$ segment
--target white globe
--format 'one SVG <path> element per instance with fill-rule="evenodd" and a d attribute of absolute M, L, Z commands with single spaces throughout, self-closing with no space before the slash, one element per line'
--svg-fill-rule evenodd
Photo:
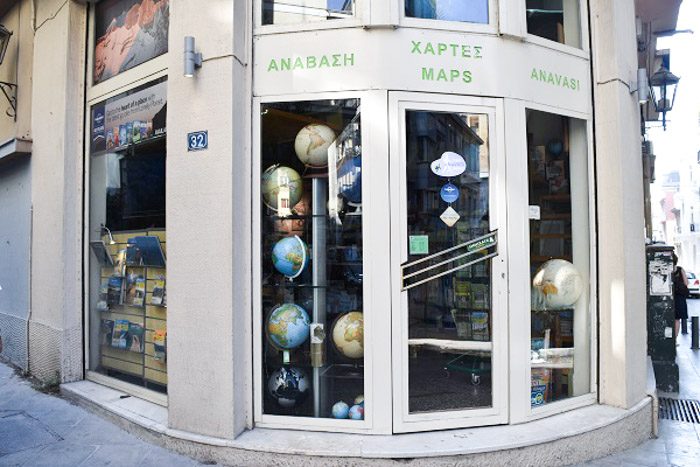
<path fill-rule="evenodd" d="M 553 259 L 544 263 L 536 272 L 533 280 L 532 303 L 534 310 L 558 309 L 568 308 L 573 306 L 581 296 L 584 287 L 583 280 L 574 265 L 567 261 L 560 259 Z"/>
<path fill-rule="evenodd" d="M 333 130 L 328 126 L 321 124 L 309 124 L 300 130 L 296 136 L 294 146 L 297 157 L 306 165 L 310 167 L 320 168 L 328 166 L 328 149 L 335 140 L 336 136 Z"/>

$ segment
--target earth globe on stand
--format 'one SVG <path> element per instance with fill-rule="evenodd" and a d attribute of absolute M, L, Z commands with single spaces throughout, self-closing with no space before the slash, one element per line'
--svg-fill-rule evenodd
<path fill-rule="evenodd" d="M 272 252 L 272 259 L 274 267 L 282 274 L 291 279 L 298 277 L 303 271 L 307 264 L 309 259 L 308 248 L 304 241 L 300 237 L 296 236 L 286 237 L 278 241 L 274 246 Z"/>
<path fill-rule="evenodd" d="M 341 315 L 335 322 L 332 329 L 332 339 L 335 346 L 339 353 L 348 358 L 353 359 L 359 359 L 363 357 L 364 353 L 364 340 L 363 317 L 362 312 L 357 311 L 353 311 Z"/>
<path fill-rule="evenodd" d="M 541 311 L 544 310 L 564 309 L 574 306 L 582 294 L 584 285 L 583 280 L 575 266 L 568 261 L 561 259 L 551 259 L 541 265 L 534 276 L 532 286 L 532 301 L 533 309 Z"/>
<path fill-rule="evenodd" d="M 309 389 L 309 383 L 308 378 L 302 370 L 294 367 L 285 366 L 280 368 L 271 374 L 268 383 L 268 392 L 273 399 L 283 408 L 292 408 L 302 403 L 308 395 Z"/>
<path fill-rule="evenodd" d="M 278 202 L 280 189 L 286 186 L 289 190 L 289 207 L 295 206 L 302 199 L 303 189 L 303 182 L 301 177 L 298 172 L 289 167 L 277 165 L 274 165 L 266 169 L 262 175 L 261 182 L 261 191 L 265 205 L 274 211 L 278 211 Z"/>
<path fill-rule="evenodd" d="M 333 130 L 326 125 L 314 123 L 306 126 L 299 131 L 295 139 L 294 146 L 296 154 L 300 161 L 307 166 L 314 168 L 320 168 L 328 166 L 328 149 L 335 140 L 336 136 Z"/>
<path fill-rule="evenodd" d="M 277 349 L 284 350 L 290 350 L 300 346 L 308 339 L 309 335 L 310 320 L 307 312 L 301 307 L 293 303 L 285 303 L 275 307 L 270 313 L 267 322 L 268 338 Z"/>

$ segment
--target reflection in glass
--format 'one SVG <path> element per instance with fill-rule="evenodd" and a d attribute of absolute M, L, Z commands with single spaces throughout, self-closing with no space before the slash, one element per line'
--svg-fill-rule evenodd
<path fill-rule="evenodd" d="M 352 18 L 354 14 L 354 0 L 262 0 L 262 25 L 281 24 L 292 24 L 306 22 L 316 22 L 337 19 Z"/>
<path fill-rule="evenodd" d="M 485 24 L 489 22 L 489 0 L 405 0 L 405 16 L 410 17 L 428 19 L 434 19 L 448 21 L 479 23 Z"/>
<path fill-rule="evenodd" d="M 526 0 L 527 16 L 527 27 L 528 33 L 561 43 L 580 48 L 581 44 L 580 12 L 579 7 L 580 0 Z"/>
<path fill-rule="evenodd" d="M 588 392 L 590 387 L 589 378 L 589 347 L 587 282 L 589 256 L 586 152 L 585 145 L 585 122 L 539 111 L 527 111 L 527 126 L 529 153 L 529 205 L 539 207 L 539 218 L 530 220 L 530 256 L 532 291 L 531 308 L 531 402 L 533 407 Z"/>
<path fill-rule="evenodd" d="M 434 275 L 483 256 L 483 251 L 462 259 L 455 258 L 465 250 L 449 250 L 489 233 L 489 155 L 487 115 L 420 111 L 406 111 L 406 180 L 409 263 L 425 258 L 420 267 L 435 266 Z M 443 275 L 408 290 L 409 362 L 409 412 L 423 412 L 492 406 L 491 369 L 491 326 L 492 320 L 490 259 Z M 458 154 L 467 165 L 462 175 L 441 178 L 431 170 L 431 164 L 448 151 Z M 451 227 L 441 217 L 449 207 L 460 217 Z M 429 256 L 446 250 L 447 254 L 434 259 Z M 440 266 L 447 259 L 452 260 Z"/>
<path fill-rule="evenodd" d="M 263 363 L 263 410 L 267 414 L 362 420 L 364 416 L 364 344 L 362 227 L 362 152 L 360 128 L 360 103 L 358 99 L 346 99 L 266 104 L 262 106 L 261 145 L 262 293 Z"/>

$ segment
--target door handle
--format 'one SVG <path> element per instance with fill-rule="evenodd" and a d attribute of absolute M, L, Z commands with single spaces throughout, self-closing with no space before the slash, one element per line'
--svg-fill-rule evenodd
<path fill-rule="evenodd" d="M 498 256 L 498 229 L 487 234 L 476 238 L 453 247 L 448 248 L 432 255 L 402 265 L 402 291 L 408 290 L 412 288 L 451 273 L 488 260 L 494 257 Z M 434 271 L 437 269 L 460 260 L 469 260 L 446 270 L 440 271 Z M 409 269 L 431 260 L 437 260 L 437 263 L 432 263 L 421 269 L 408 272 Z M 428 277 L 424 277 L 409 283 L 409 279 L 413 279 L 428 273 L 432 273 Z M 455 255 L 444 260 L 439 258 L 451 253 Z M 486 252 L 486 254 L 477 257 L 478 253 Z"/>

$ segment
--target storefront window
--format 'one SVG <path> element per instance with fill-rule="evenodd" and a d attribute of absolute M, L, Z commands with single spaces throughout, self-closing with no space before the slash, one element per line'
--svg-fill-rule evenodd
<path fill-rule="evenodd" d="M 90 188 L 90 352 L 89 369 L 161 392 L 167 391 L 167 334 L 166 257 L 165 177 L 166 147 L 166 82 L 161 80 L 119 95 L 91 107 Z"/>
<path fill-rule="evenodd" d="M 168 51 L 169 4 L 169 0 L 103 0 L 95 5 L 95 35 L 93 81 L 96 84 L 143 63 Z"/>
<path fill-rule="evenodd" d="M 261 205 L 262 317 L 262 372 L 263 410 L 265 414 L 362 420 L 364 416 L 364 352 L 362 214 L 362 158 L 360 104 L 358 99 L 332 100 L 263 104 L 261 115 Z"/>
<path fill-rule="evenodd" d="M 408 265 L 404 270 L 405 285 L 408 289 L 408 311 L 409 413 L 415 413 L 490 407 L 493 403 L 492 386 L 492 324 L 493 320 L 491 266 L 489 218 L 489 194 L 490 168 L 488 115 L 429 111 L 406 111 L 406 196 L 409 252 Z"/>
<path fill-rule="evenodd" d="M 485 24 L 489 22 L 489 0 L 405 0 L 405 16 L 410 17 L 428 19 L 434 19 L 446 21 L 453 21 Z"/>
<path fill-rule="evenodd" d="M 531 309 L 531 403 L 533 407 L 590 392 L 590 314 L 589 310 L 590 244 L 586 126 L 584 121 L 543 112 L 528 110 L 527 118 L 530 223 Z"/>
<path fill-rule="evenodd" d="M 581 48 L 581 25 L 579 0 L 526 0 L 527 16 L 527 33 L 574 47 Z"/>
<path fill-rule="evenodd" d="M 262 0 L 262 25 L 268 25 L 293 24 L 307 22 L 315 22 L 348 18 L 352 18 L 355 10 L 355 0 Z"/>

